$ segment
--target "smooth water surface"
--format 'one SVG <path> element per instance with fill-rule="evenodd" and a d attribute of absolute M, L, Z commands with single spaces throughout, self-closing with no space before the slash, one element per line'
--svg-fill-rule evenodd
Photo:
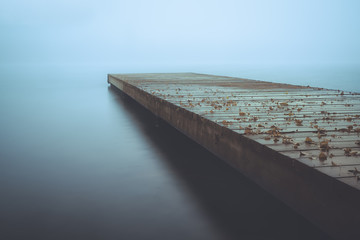
<path fill-rule="evenodd" d="M 292 210 L 205 150 L 166 124 L 157 120 L 139 105 L 108 86 L 106 82 L 106 74 L 112 71 L 125 72 L 135 70 L 110 67 L 82 66 L 45 66 L 1 66 L 0 78 L 0 239 L 194 239 L 328 239 L 326 235 Z"/>

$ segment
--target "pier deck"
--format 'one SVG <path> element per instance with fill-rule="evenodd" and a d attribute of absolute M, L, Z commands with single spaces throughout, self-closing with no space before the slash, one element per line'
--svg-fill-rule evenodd
<path fill-rule="evenodd" d="M 360 95 L 356 93 L 251 80 L 238 78 L 189 73 L 167 74 L 108 74 L 108 82 L 134 99 L 158 116 L 221 158 L 267 190 L 282 200 L 332 236 L 341 239 L 351 238 L 360 234 L 357 228 L 360 218 Z"/>

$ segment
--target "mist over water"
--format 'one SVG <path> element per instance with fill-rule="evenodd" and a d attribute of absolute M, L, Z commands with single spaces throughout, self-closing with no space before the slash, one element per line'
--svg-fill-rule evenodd
<path fill-rule="evenodd" d="M 359 91 L 360 47 L 360 32 L 358 27 L 360 22 L 360 2 L 356 0 L 342 0 L 293 1 L 277 0 L 270 1 L 260 0 L 244 1 L 230 0 L 178 0 L 168 1 L 162 0 L 148 1 L 144 0 L 102 1 L 67 0 L 50 2 L 42 0 L 27 1 L 15 0 L 2 5 L 0 9 L 0 26 L 2 34 L 0 41 L 0 64 L 12 68 L 27 69 L 43 66 L 44 72 L 50 66 L 86 67 L 95 68 L 103 73 L 148 72 L 196 72 L 234 76 L 267 81 L 281 82 L 346 90 Z"/>
<path fill-rule="evenodd" d="M 296 1 L 274 0 L 270 1 L 260 0 L 200 0 L 196 1 L 188 0 L 156 0 L 152 1 L 142 0 L 105 1 L 65 0 L 46 1 L 42 0 L 27 1 L 21 0 L 14 0 L 2 5 L 0 11 L 0 25 L 2 33 L 0 40 L 1 52 L 0 63 L 92 63 L 99 64 L 116 62 L 131 66 L 152 64 L 165 65 L 205 65 L 261 65 L 265 66 L 284 65 L 306 65 L 311 66 L 336 65 L 360 65 L 360 34 L 358 26 L 360 21 L 360 2 L 356 0 L 310 0 Z"/>

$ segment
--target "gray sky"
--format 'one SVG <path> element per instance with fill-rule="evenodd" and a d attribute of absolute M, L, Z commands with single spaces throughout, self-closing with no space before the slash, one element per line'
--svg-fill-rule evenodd
<path fill-rule="evenodd" d="M 261 0 L 183 0 L 179 1 L 163 0 L 146 1 L 142 0 L 117 1 L 109 0 L 94 1 L 88 0 L 35 0 L 29 1 L 21 0 L 3 1 L 0 10 L 0 25 L 1 29 L 0 48 L 0 62 L 5 63 L 49 62 L 88 63 L 125 62 L 129 64 L 136 63 L 172 63 L 176 64 L 207 63 L 212 64 L 245 63 L 266 64 L 275 63 L 303 63 L 360 64 L 360 0 L 309 0 L 295 1 L 275 0 L 271 1 Z"/>

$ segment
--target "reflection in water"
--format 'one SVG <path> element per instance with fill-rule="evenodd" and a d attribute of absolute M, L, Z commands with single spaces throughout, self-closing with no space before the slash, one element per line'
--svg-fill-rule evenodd
<path fill-rule="evenodd" d="M 284 239 L 328 239 L 325 235 L 290 209 L 204 149 L 165 123 L 158 120 L 135 102 L 106 85 L 104 72 L 96 69 L 54 69 L 44 71 L 37 69 L 30 72 L 11 72 L 7 75 L 2 72 L 0 94 L 0 239 Z"/>

